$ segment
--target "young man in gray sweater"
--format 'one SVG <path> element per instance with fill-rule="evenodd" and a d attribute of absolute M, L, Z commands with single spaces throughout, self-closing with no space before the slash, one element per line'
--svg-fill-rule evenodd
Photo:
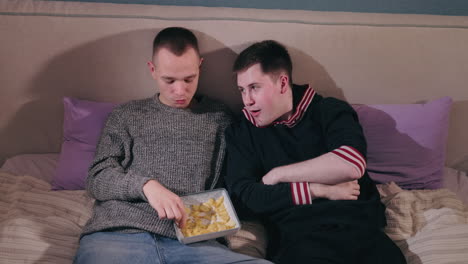
<path fill-rule="evenodd" d="M 153 97 L 142 100 L 132 101 L 116 108 L 109 117 L 101 137 L 87 180 L 87 189 L 90 196 L 96 199 L 93 214 L 84 228 L 80 241 L 80 245 L 74 263 L 245 263 L 270 263 L 266 261 L 235 253 L 213 240 L 186 245 L 180 243 L 176 238 L 173 223 L 184 227 L 187 216 L 180 196 L 186 194 L 214 188 L 220 181 L 222 166 L 225 154 L 224 130 L 230 122 L 230 117 L 223 105 L 204 97 L 195 96 L 202 60 L 200 56 L 196 36 L 190 31 L 183 28 L 166 28 L 157 35 L 153 44 L 153 58 L 148 64 L 149 70 L 159 89 L 159 93 Z"/>

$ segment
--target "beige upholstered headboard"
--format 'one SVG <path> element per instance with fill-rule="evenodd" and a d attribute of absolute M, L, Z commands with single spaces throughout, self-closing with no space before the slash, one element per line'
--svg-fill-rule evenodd
<path fill-rule="evenodd" d="M 61 144 L 62 96 L 75 96 L 83 99 L 120 102 L 152 95 L 156 90 L 145 64 L 151 55 L 151 43 L 154 36 L 160 29 L 169 26 L 182 26 L 194 30 L 199 38 L 202 51 L 205 58 L 200 86 L 200 91 L 222 100 L 234 109 L 239 109 L 240 101 L 230 69 L 236 54 L 255 40 L 274 39 L 286 45 L 291 52 L 294 62 L 294 79 L 296 83 L 311 83 L 320 93 L 345 99 L 352 103 L 414 103 L 450 95 L 454 100 L 449 135 L 447 164 L 468 171 L 468 17 L 297 11 L 141 5 L 130 5 L 21 0 L 0 1 L 0 164 L 8 157 L 21 153 L 58 152 Z"/>

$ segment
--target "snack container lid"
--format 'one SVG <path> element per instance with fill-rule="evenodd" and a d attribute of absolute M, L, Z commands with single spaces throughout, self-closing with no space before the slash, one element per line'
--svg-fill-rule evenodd
<path fill-rule="evenodd" d="M 181 198 L 185 206 L 188 207 L 195 204 L 196 205 L 206 202 L 211 198 L 215 199 L 215 200 L 223 196 L 224 200 L 223 202 L 227 212 L 228 212 L 230 218 L 235 224 L 234 228 L 226 230 L 193 236 L 185 237 L 179 228 L 175 223 L 174 226 L 178 240 L 182 243 L 185 244 L 193 243 L 201 241 L 213 239 L 233 234 L 237 232 L 240 229 L 241 225 L 231 201 L 227 192 L 224 188 L 215 189 L 181 196 Z"/>

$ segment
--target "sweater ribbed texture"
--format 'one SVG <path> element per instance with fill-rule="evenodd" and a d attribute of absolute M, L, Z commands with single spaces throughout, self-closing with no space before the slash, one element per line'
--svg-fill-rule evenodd
<path fill-rule="evenodd" d="M 155 179 L 178 196 L 213 188 L 220 176 L 225 150 L 224 131 L 231 119 L 223 105 L 204 97 L 192 107 L 187 109 L 179 109 L 166 106 L 155 97 L 130 102 L 115 109 L 110 115 L 104 128 L 96 151 L 95 158 L 89 170 L 87 181 L 87 189 L 90 196 L 96 199 L 92 216 L 84 227 L 82 235 L 100 231 L 136 232 L 142 230 L 169 237 L 176 238 L 172 220 L 161 220 L 154 209 L 148 203 L 142 189 L 144 184 L 151 179 Z"/>

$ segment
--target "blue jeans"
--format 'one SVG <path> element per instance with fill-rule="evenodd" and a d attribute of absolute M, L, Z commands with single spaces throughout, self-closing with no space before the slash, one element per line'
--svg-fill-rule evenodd
<path fill-rule="evenodd" d="M 104 264 L 109 263 L 116 264 L 120 263 L 125 264 L 142 264 L 151 263 L 155 264 L 190 263 L 247 263 L 251 264 L 258 263 L 272 263 L 266 260 L 258 259 L 245 255 L 233 252 L 223 245 L 214 240 L 206 241 L 185 245 L 176 240 L 145 232 L 145 233 L 128 234 L 113 232 L 97 232 L 83 237 L 80 241 L 80 245 L 74 260 L 74 264 Z"/>

